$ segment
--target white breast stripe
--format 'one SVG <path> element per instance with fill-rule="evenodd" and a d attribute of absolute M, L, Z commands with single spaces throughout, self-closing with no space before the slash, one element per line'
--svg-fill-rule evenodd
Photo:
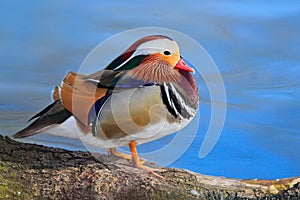
<path fill-rule="evenodd" d="M 163 85 L 164 83 L 164 89 L 167 96 L 167 99 L 169 104 L 175 112 L 177 114 L 175 115 L 180 115 L 173 102 L 171 98 L 170 99 L 169 89 L 166 83 L 164 81 Z"/>
<path fill-rule="evenodd" d="M 182 108 L 185 109 L 186 112 L 191 116 L 193 116 L 195 112 L 195 109 L 194 109 L 187 105 L 185 101 L 182 97 L 177 91 L 175 87 L 174 87 L 172 83 L 170 83 L 171 89 L 172 91 L 175 95 L 177 100 L 179 101 Z"/>

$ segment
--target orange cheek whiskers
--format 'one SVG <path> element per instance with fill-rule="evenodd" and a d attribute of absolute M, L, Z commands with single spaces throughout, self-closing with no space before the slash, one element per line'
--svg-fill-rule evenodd
<path fill-rule="evenodd" d="M 178 71 L 174 70 L 172 66 L 162 58 L 162 55 L 155 54 L 149 56 L 142 61 L 139 66 L 138 66 L 133 69 L 132 68 L 131 74 L 133 78 L 147 82 L 149 81 L 157 83 L 170 82 L 176 82 L 180 80 L 180 75 Z"/>

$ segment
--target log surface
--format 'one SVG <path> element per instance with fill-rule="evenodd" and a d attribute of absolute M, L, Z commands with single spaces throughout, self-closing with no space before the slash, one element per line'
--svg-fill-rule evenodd
<path fill-rule="evenodd" d="M 118 159 L 111 156 L 78 151 L 71 151 L 32 144 L 21 143 L 0 135 L 0 199 L 186 199 L 207 199 L 211 200 L 228 199 L 286 199 L 293 200 L 300 199 L 300 177 L 296 177 L 277 180 L 248 180 L 232 179 L 198 174 L 187 170 L 170 168 L 161 168 L 164 170 L 160 173 L 165 179 L 158 178 L 141 170 L 131 167 L 126 160 Z"/>

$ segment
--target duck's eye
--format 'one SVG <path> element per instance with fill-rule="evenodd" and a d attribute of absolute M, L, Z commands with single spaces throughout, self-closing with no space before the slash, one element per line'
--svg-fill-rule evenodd
<path fill-rule="evenodd" d="M 171 53 L 171 52 L 167 50 L 163 52 L 165 56 L 166 55 L 170 55 Z"/>

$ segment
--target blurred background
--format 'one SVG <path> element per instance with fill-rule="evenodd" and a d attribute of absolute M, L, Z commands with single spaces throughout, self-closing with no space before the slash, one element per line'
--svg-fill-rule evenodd
<path fill-rule="evenodd" d="M 273 179 L 300 175 L 300 120 L 300 25 L 300 1 L 274 1 L 270 2 L 250 1 L 191 1 L 183 3 L 179 1 L 166 2 L 162 1 L 150 1 L 146 2 L 136 1 L 108 1 L 104 3 L 97 1 L 61 1 L 0 1 L 0 134 L 9 136 L 26 125 L 27 120 L 35 113 L 51 102 L 51 91 L 54 85 L 59 85 L 62 78 L 68 70 L 78 70 L 85 57 L 96 45 L 113 35 L 129 29 L 141 27 L 162 27 L 177 30 L 193 38 L 205 48 L 218 67 L 224 80 L 227 96 L 227 113 L 225 125 L 221 136 L 213 150 L 202 160 L 197 156 L 206 131 L 205 125 L 209 122 L 210 102 L 200 102 L 201 125 L 194 141 L 187 151 L 175 162 L 169 166 L 183 168 L 205 174 L 239 178 L 256 178 Z M 45 134 L 32 137 L 22 141 L 75 150 L 86 150 L 79 141 L 59 138 Z M 138 147 L 141 152 L 153 149 L 169 142 L 174 135 Z M 206 93 L 200 98 L 207 99 Z"/>

